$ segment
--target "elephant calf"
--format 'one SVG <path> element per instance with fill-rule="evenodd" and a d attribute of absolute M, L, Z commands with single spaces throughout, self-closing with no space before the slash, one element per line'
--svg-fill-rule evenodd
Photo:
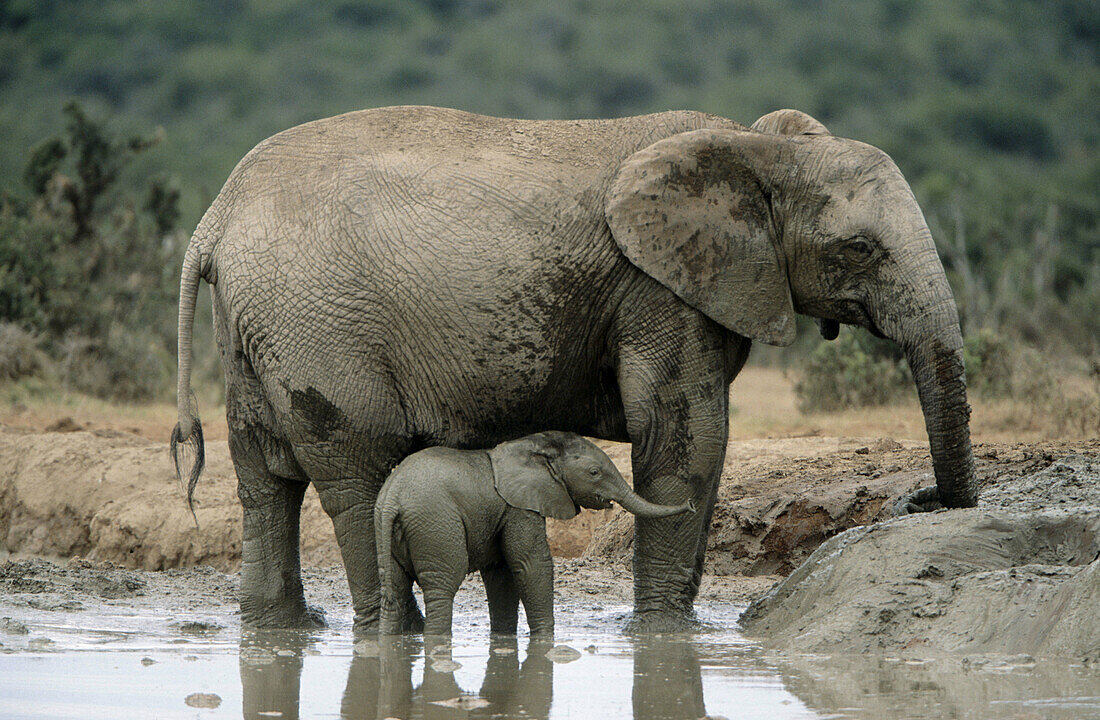
<path fill-rule="evenodd" d="M 422 587 L 425 607 L 425 635 L 450 635 L 454 597 L 467 573 L 479 569 L 485 584 L 493 633 L 516 633 L 519 601 L 523 601 L 532 635 L 553 635 L 553 565 L 545 527 L 545 517 L 568 519 L 579 513 L 578 506 L 604 510 L 613 500 L 632 513 L 645 517 L 662 517 L 695 510 L 692 501 L 679 506 L 655 505 L 635 494 L 606 455 L 591 442 L 575 434 L 555 431 L 535 434 L 485 450 L 459 450 L 433 446 L 409 456 L 395 468 L 379 493 L 375 508 L 376 543 L 382 594 L 382 633 L 392 634 L 418 624 L 419 619 L 402 616 L 419 611 L 399 605 L 399 599 L 408 597 L 414 580 Z"/>

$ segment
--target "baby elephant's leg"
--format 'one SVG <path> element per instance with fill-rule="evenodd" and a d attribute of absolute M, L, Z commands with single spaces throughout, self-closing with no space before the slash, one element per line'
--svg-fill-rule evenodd
<path fill-rule="evenodd" d="M 486 589 L 490 618 L 490 628 L 492 633 L 510 634 L 514 635 L 517 631 L 518 620 L 519 592 L 515 584 L 511 569 L 505 563 L 481 569 L 481 575 Z"/>
<path fill-rule="evenodd" d="M 552 636 L 554 628 L 553 603 L 553 562 L 545 530 L 545 520 L 532 511 L 506 525 L 503 532 L 503 548 L 506 561 L 513 574 L 516 586 L 523 604 L 532 636 Z"/>
<path fill-rule="evenodd" d="M 425 613 L 424 636 L 451 636 L 454 598 L 464 578 L 464 573 L 431 573 L 427 577 L 420 575 L 420 583 L 423 591 L 425 607 Z"/>
<path fill-rule="evenodd" d="M 393 561 L 392 580 L 393 586 L 392 595 L 393 603 L 387 602 L 384 595 L 381 610 L 381 633 L 385 635 L 412 634 L 420 632 L 423 626 L 423 620 L 412 591 L 413 577 L 409 574 L 397 563 Z"/>
<path fill-rule="evenodd" d="M 449 636 L 451 631 L 454 597 L 467 573 L 469 561 L 464 528 L 459 518 L 439 517 L 438 513 L 418 512 L 406 513 L 405 529 L 409 552 L 416 578 L 423 592 L 425 611 L 424 636 Z M 409 515 L 422 517 L 411 519 Z"/>

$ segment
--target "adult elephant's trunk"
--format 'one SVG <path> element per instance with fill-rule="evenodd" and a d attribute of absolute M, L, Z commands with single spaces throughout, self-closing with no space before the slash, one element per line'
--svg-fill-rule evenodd
<path fill-rule="evenodd" d="M 962 340 L 956 319 L 953 327 L 947 327 L 906 347 L 906 355 L 915 381 L 925 420 L 940 501 L 945 507 L 971 507 L 977 504 L 978 491 L 969 430 L 970 407 L 967 401 L 965 378 L 962 357 Z"/>
<path fill-rule="evenodd" d="M 622 496 L 613 499 L 621 505 L 624 509 L 638 517 L 653 518 L 659 518 L 689 512 L 695 512 L 696 508 L 692 500 L 677 506 L 669 506 L 652 503 L 642 498 L 627 487 Z"/>
<path fill-rule="evenodd" d="M 878 312 L 874 318 L 880 329 L 902 346 L 914 378 L 929 438 L 939 500 L 945 507 L 971 507 L 977 504 L 978 491 L 969 427 L 970 408 L 967 399 L 962 353 L 963 344 L 956 306 L 945 275 L 929 236 L 923 251 L 910 258 L 911 265 L 903 262 L 902 267 L 921 267 L 925 269 L 913 283 L 900 282 L 895 286 L 907 297 L 890 299 L 888 306 L 902 312 L 884 317 Z"/>

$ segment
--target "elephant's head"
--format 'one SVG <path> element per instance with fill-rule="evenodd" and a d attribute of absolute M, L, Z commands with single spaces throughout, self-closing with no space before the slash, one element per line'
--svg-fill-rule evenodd
<path fill-rule="evenodd" d="M 615 240 L 629 260 L 695 308 L 734 333 L 771 344 L 786 345 L 794 341 L 794 312 L 816 317 L 824 337 L 835 338 L 839 322 L 858 325 L 900 343 L 912 369 L 928 429 L 940 502 L 949 507 L 974 506 L 977 494 L 962 357 L 962 339 L 954 300 L 929 230 L 913 194 L 893 161 L 883 151 L 859 142 L 830 135 L 821 123 L 799 111 L 783 110 L 761 117 L 750 130 L 696 130 L 669 137 L 631 155 L 621 166 L 609 192 L 606 216 Z"/>
<path fill-rule="evenodd" d="M 578 506 L 604 510 L 614 501 L 633 514 L 645 517 L 662 517 L 695 510 L 691 502 L 678 506 L 667 506 L 650 503 L 634 493 L 607 455 L 591 442 L 575 434 L 549 430 L 500 445 L 489 451 L 497 491 L 509 505 L 537 512 L 545 517 L 568 519 L 579 513 Z"/>

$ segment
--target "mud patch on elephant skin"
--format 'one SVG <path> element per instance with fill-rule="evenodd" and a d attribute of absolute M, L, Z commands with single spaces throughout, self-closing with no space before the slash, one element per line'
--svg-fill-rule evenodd
<path fill-rule="evenodd" d="M 292 412 L 298 417 L 304 420 L 307 430 L 311 435 L 320 440 L 330 440 L 333 434 L 346 420 L 345 414 L 314 387 L 308 387 L 305 391 L 293 390 L 289 391 Z"/>

